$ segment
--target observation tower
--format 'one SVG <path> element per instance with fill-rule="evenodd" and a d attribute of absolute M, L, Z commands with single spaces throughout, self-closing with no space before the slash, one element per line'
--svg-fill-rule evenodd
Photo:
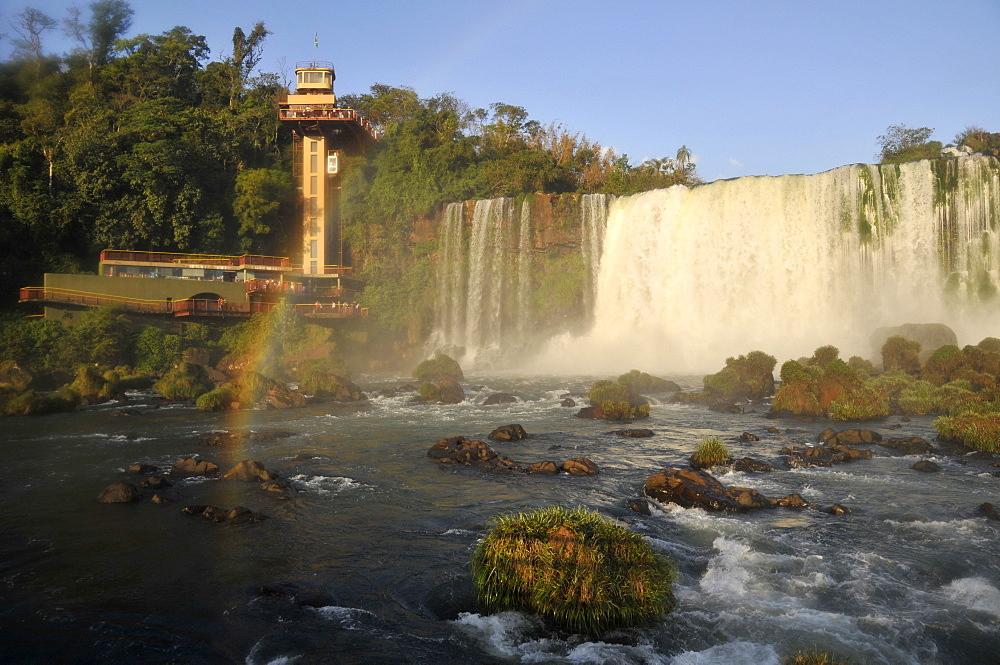
<path fill-rule="evenodd" d="M 345 267 L 340 202 L 344 157 L 363 154 L 378 137 L 378 133 L 370 123 L 353 109 L 338 107 L 333 87 L 335 75 L 333 63 L 315 61 L 296 64 L 296 91 L 279 100 L 279 120 L 291 129 L 293 140 L 293 175 L 299 193 L 299 218 L 302 231 L 302 271 L 304 275 L 338 277 L 351 273 L 349 268 Z"/>

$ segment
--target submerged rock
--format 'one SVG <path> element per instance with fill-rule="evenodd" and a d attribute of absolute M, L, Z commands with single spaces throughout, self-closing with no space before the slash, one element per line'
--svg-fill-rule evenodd
<path fill-rule="evenodd" d="M 632 429 L 627 429 L 617 430 L 613 433 L 618 436 L 637 438 L 645 438 L 654 436 L 654 433 L 651 429 L 636 428 Z"/>
<path fill-rule="evenodd" d="M 519 472 L 541 474 L 555 474 L 561 470 L 574 475 L 592 475 L 598 473 L 597 465 L 585 457 L 568 460 L 561 465 L 551 461 L 545 461 L 528 464 L 519 463 L 494 451 L 489 445 L 479 440 L 473 440 L 460 436 L 440 440 L 429 449 L 427 455 L 443 464 L 460 464 L 477 467 L 485 471 L 501 473 Z"/>
<path fill-rule="evenodd" d="M 496 405 L 501 404 L 515 403 L 519 400 L 516 396 L 505 393 L 494 393 L 486 398 L 483 403 L 484 406 Z"/>
<path fill-rule="evenodd" d="M 774 467 L 764 462 L 745 457 L 732 461 L 730 466 L 733 471 L 744 472 L 770 472 L 774 471 Z"/>
<path fill-rule="evenodd" d="M 97 497 L 97 501 L 101 503 L 129 503 L 138 501 L 143 497 L 135 486 L 131 483 L 123 481 L 117 481 L 105 487 Z"/>
<path fill-rule="evenodd" d="M 996 521 L 1000 521 L 1000 512 L 992 503 L 986 502 L 979 505 L 976 510 L 977 515 L 985 517 L 990 520 Z"/>
<path fill-rule="evenodd" d="M 260 522 L 268 518 L 267 515 L 250 510 L 242 506 L 237 506 L 231 509 L 220 508 L 209 505 L 192 505 L 181 509 L 184 514 L 199 516 L 213 523 L 220 524 L 224 523 L 239 524 Z"/>
<path fill-rule="evenodd" d="M 878 433 L 871 430 L 863 429 L 850 429 L 837 432 L 829 428 L 821 432 L 817 439 L 819 442 L 834 445 L 838 444 L 853 445 L 861 445 L 876 444 L 882 441 L 882 436 Z"/>
<path fill-rule="evenodd" d="M 941 471 L 941 467 L 934 462 L 926 460 L 921 460 L 912 465 L 910 468 L 914 470 L 927 473 L 928 472 L 937 472 Z"/>

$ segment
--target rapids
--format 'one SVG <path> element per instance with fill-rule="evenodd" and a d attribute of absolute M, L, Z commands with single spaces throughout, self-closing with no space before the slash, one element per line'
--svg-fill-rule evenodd
<path fill-rule="evenodd" d="M 380 396 L 363 405 L 330 405 L 228 416 L 157 404 L 150 395 L 132 396 L 144 414 L 121 418 L 110 405 L 43 417 L 6 419 L 0 440 L 5 472 L 0 487 L 0 663 L 243 663 L 251 665 L 326 663 L 623 663 L 778 665 L 781 656 L 801 648 L 823 648 L 864 663 L 912 665 L 993 664 L 1000 649 L 1000 527 L 973 513 L 982 501 L 1000 502 L 999 481 L 988 461 L 932 456 L 944 469 L 933 475 L 908 469 L 918 459 L 873 446 L 874 458 L 834 467 L 721 476 L 721 480 L 780 497 L 797 491 L 813 504 L 843 503 L 856 512 L 840 518 L 816 511 L 779 509 L 735 517 L 660 505 L 649 518 L 628 511 L 624 500 L 639 496 L 645 477 L 667 465 L 683 464 L 702 437 L 720 436 L 734 454 L 773 459 L 786 439 L 806 443 L 830 423 L 791 424 L 767 420 L 759 413 L 719 414 L 701 408 L 655 402 L 643 426 L 656 432 L 648 440 L 614 436 L 614 423 L 578 419 L 559 403 L 564 393 L 581 394 L 592 380 L 582 378 L 475 376 L 466 404 L 426 406 Z M 475 604 L 468 563 L 471 550 L 496 514 L 554 504 L 590 507 L 624 522 L 676 562 L 678 609 L 655 626 L 594 638 L 551 631 L 534 617 L 518 613 L 483 615 Z M 250 483 L 215 480 L 174 481 L 184 499 L 172 504 L 101 505 L 94 500 L 101 489 L 140 461 L 168 469 L 174 460 L 194 454 L 228 466 L 250 457 L 290 479 L 297 493 L 288 501 L 269 496 Z M 586 456 L 600 465 L 601 475 L 589 478 L 485 475 L 472 468 L 440 467 L 425 453 L 441 437 L 459 434 L 481 438 L 497 425 L 520 422 L 534 438 L 495 447 L 515 459 L 531 461 Z M 180 513 L 189 504 L 242 505 L 271 516 L 260 524 L 216 525 Z M 295 435 L 228 450 L 197 444 L 200 433 L 245 428 L 291 430 Z M 933 437 L 930 418 L 916 418 L 895 430 L 895 417 L 872 427 L 884 434 Z M 519 395 L 519 403 L 484 407 L 482 401 L 495 390 Z M 807 430 L 776 436 L 765 431 L 771 424 Z M 746 430 L 762 440 L 743 444 L 733 439 Z M 698 377 L 673 377 L 688 389 L 700 385 Z"/>

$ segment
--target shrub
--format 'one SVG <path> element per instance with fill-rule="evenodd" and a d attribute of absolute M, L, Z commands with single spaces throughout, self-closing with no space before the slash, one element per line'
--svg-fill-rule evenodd
<path fill-rule="evenodd" d="M 424 400 L 430 402 L 437 402 L 440 398 L 440 391 L 437 385 L 431 382 L 423 382 L 418 390 L 419 397 Z"/>
<path fill-rule="evenodd" d="M 104 392 L 106 387 L 107 381 L 99 370 L 93 366 L 86 365 L 78 368 L 76 375 L 70 387 L 79 397 L 83 403 L 88 404 L 94 403 L 105 397 Z"/>
<path fill-rule="evenodd" d="M 145 326 L 135 338 L 134 356 L 136 368 L 141 372 L 167 372 L 181 358 L 181 338 L 176 335 L 167 335 L 160 329 L 154 326 Z"/>
<path fill-rule="evenodd" d="M 224 384 L 199 396 L 196 401 L 196 408 L 203 411 L 223 411 L 229 408 L 233 402 L 238 401 L 237 396 L 237 389 L 231 384 Z"/>
<path fill-rule="evenodd" d="M 960 443 L 966 446 L 977 450 L 991 452 L 1000 452 L 1000 413 L 990 413 L 982 414 L 967 413 L 957 416 L 944 416 L 937 418 L 934 422 L 934 427 L 943 438 Z"/>
<path fill-rule="evenodd" d="M 497 518 L 492 529 L 477 545 L 472 556 L 472 570 L 480 604 L 489 612 L 516 610 L 538 613 L 566 630 L 590 634 L 601 634 L 614 629 L 645 625 L 670 612 L 674 606 L 673 584 L 675 575 L 671 562 L 657 552 L 640 536 L 593 511 L 553 507 Z"/>
<path fill-rule="evenodd" d="M 889 415 L 890 411 L 888 398 L 880 391 L 868 385 L 842 392 L 831 404 L 829 410 L 829 415 L 831 419 L 846 421 L 862 421 L 883 418 Z"/>
<path fill-rule="evenodd" d="M 698 469 L 706 468 L 727 463 L 731 458 L 729 452 L 723 442 L 719 439 L 715 437 L 710 437 L 705 439 L 700 442 L 697 448 L 690 458 L 691 465 Z"/>
<path fill-rule="evenodd" d="M 610 380 L 597 380 L 588 391 L 587 396 L 593 406 L 599 406 L 606 402 L 616 403 L 620 402 L 640 404 L 644 402 L 638 394 L 627 386 Z"/>
<path fill-rule="evenodd" d="M 921 367 L 919 356 L 922 344 L 898 335 L 888 337 L 881 350 L 884 371 L 889 372 L 895 370 L 901 370 L 908 374 L 918 374 Z"/>
<path fill-rule="evenodd" d="M 649 406 L 645 404 L 633 406 L 626 402 L 612 402 L 608 401 L 600 404 L 604 419 L 611 420 L 631 420 L 644 418 L 649 416 Z"/>
<path fill-rule="evenodd" d="M 776 364 L 776 358 L 759 351 L 752 351 L 746 355 L 727 359 L 725 368 L 716 374 L 706 376 L 703 381 L 706 389 L 718 392 L 725 400 L 746 399 L 761 399 L 774 395 L 774 385 L 773 370 Z"/>
<path fill-rule="evenodd" d="M 817 394 L 818 381 L 822 374 L 822 369 L 817 367 L 803 364 L 795 360 L 789 360 L 783 364 L 780 373 L 781 383 L 772 403 L 772 412 L 786 411 L 799 416 L 815 417 L 823 415 L 823 410 L 820 406 Z"/>
<path fill-rule="evenodd" d="M 939 403 L 935 396 L 936 391 L 934 386 L 930 382 L 921 380 L 904 389 L 898 399 L 900 409 L 904 414 L 913 415 L 926 415 L 933 412 L 939 408 Z"/>
<path fill-rule="evenodd" d="M 874 376 L 877 372 L 871 361 L 864 359 L 859 356 L 851 356 L 847 364 L 856 371 L 860 376 L 869 377 Z"/>
<path fill-rule="evenodd" d="M 414 378 L 423 381 L 439 381 L 445 379 L 451 379 L 459 382 L 464 380 L 464 375 L 457 361 L 444 354 L 437 354 L 434 358 L 425 360 L 418 364 L 413 373 Z"/>
<path fill-rule="evenodd" d="M 924 366 L 921 377 L 937 386 L 943 385 L 951 380 L 953 374 L 966 364 L 966 360 L 961 349 L 954 345 L 944 345 L 935 350 L 928 359 Z"/>
<path fill-rule="evenodd" d="M 980 349 L 988 353 L 1000 354 L 1000 339 L 993 337 L 986 337 L 977 344 Z"/>
<path fill-rule="evenodd" d="M 666 380 L 632 368 L 629 372 L 618 377 L 618 383 L 625 386 L 636 393 L 646 393 L 669 392 L 675 391 L 677 387 L 675 383 Z"/>
<path fill-rule="evenodd" d="M 209 379 L 204 366 L 195 363 L 183 362 L 177 367 L 154 384 L 153 389 L 164 397 L 171 400 L 194 401 L 201 395 L 211 390 L 214 386 L 213 382 Z"/>
<path fill-rule="evenodd" d="M 815 365 L 822 367 L 835 360 L 839 359 L 839 349 L 831 345 L 817 347 L 809 363 Z"/>
<path fill-rule="evenodd" d="M 915 383 L 916 379 L 910 375 L 900 370 L 893 370 L 884 374 L 874 377 L 867 382 L 870 386 L 880 391 L 890 398 L 895 398 L 900 396 L 903 390 L 911 386 Z"/>

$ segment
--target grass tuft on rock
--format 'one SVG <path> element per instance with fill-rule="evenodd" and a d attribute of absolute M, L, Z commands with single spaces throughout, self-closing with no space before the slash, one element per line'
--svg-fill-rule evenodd
<path fill-rule="evenodd" d="M 715 437 L 709 437 L 700 442 L 697 448 L 690 458 L 691 465 L 699 469 L 706 468 L 727 463 L 731 458 L 730 454 L 724 443 L 719 439 Z"/>
<path fill-rule="evenodd" d="M 475 548 L 472 559 L 472 570 L 480 604 L 489 612 L 515 610 L 538 613 L 565 630 L 592 635 L 600 635 L 615 629 L 646 625 L 669 613 L 674 607 L 673 583 L 676 575 L 672 563 L 653 549 L 647 541 L 618 523 L 586 509 L 555 506 L 496 518 L 494 526 Z"/>
<path fill-rule="evenodd" d="M 828 652 L 812 649 L 799 652 L 794 655 L 786 657 L 782 662 L 782 665 L 850 665 L 851 661 L 842 659 L 835 656 Z"/>
<path fill-rule="evenodd" d="M 421 381 L 430 382 L 437 382 L 446 379 L 451 379 L 457 382 L 464 381 L 464 375 L 459 363 L 450 357 L 444 354 L 438 354 L 433 358 L 425 360 L 418 364 L 413 371 L 413 377 Z"/>

